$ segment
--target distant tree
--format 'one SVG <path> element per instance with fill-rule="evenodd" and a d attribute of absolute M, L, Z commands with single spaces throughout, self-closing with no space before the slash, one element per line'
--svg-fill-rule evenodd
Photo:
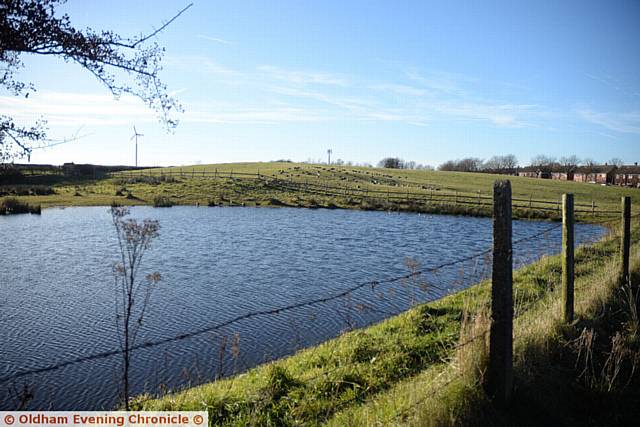
<path fill-rule="evenodd" d="M 509 154 L 501 157 L 503 157 L 503 169 L 509 173 L 514 173 L 519 164 L 518 160 L 516 156 L 512 154 Z"/>
<path fill-rule="evenodd" d="M 554 157 L 543 155 L 538 155 L 534 157 L 530 160 L 531 166 L 543 167 L 547 166 L 547 167 L 552 165 L 556 163 L 556 159 Z"/>
<path fill-rule="evenodd" d="M 465 172 L 476 172 L 481 170 L 483 162 L 482 159 L 469 157 L 462 159 L 457 162 L 458 171 Z"/>
<path fill-rule="evenodd" d="M 452 160 L 448 160 L 438 166 L 438 170 L 443 171 L 453 171 L 457 170 L 457 164 L 456 162 Z"/>
<path fill-rule="evenodd" d="M 416 164 L 416 169 L 419 170 L 424 170 L 433 171 L 435 168 L 433 166 L 426 164 L 418 164 L 417 166 Z"/>
<path fill-rule="evenodd" d="M 444 163 L 437 168 L 442 171 L 449 171 L 472 172 L 476 172 L 481 170 L 483 166 L 483 161 L 478 158 L 469 157 L 457 160 L 451 160 Z"/>
<path fill-rule="evenodd" d="M 378 163 L 378 167 L 394 169 L 403 169 L 404 167 L 404 162 L 402 159 L 398 158 L 390 157 L 388 157 L 383 159 Z"/>
<path fill-rule="evenodd" d="M 174 98 L 167 94 L 166 87 L 159 78 L 164 49 L 150 41 L 192 5 L 185 8 L 153 32 L 133 38 L 125 38 L 111 31 L 98 32 L 91 29 L 79 30 L 72 25 L 67 13 L 59 17 L 55 10 L 66 0 L 3 0 L 0 4 L 0 86 L 14 95 L 28 97 L 35 89 L 34 84 L 19 80 L 15 74 L 25 66 L 21 56 L 26 54 L 58 57 L 81 66 L 96 77 L 114 95 L 131 94 L 141 99 L 160 114 L 161 120 L 170 130 L 178 124 L 173 113 L 181 111 L 181 107 Z M 35 146 L 47 144 L 47 132 L 46 121 L 42 119 L 29 126 L 19 125 L 9 114 L 0 114 L 0 162 L 29 155 Z"/>
<path fill-rule="evenodd" d="M 111 211 L 112 221 L 116 231 L 120 258 L 113 268 L 116 289 L 116 326 L 123 359 L 122 386 L 123 399 L 126 411 L 130 409 L 129 404 L 130 397 L 129 378 L 132 349 L 135 345 L 138 332 L 143 323 L 145 314 L 153 288 L 161 278 L 158 272 L 148 274 L 144 280 L 138 280 L 138 274 L 144 254 L 151 244 L 152 240 L 158 236 L 159 225 L 158 221 L 146 219 L 141 223 L 134 219 L 127 218 L 129 211 L 126 207 L 112 206 Z"/>
<path fill-rule="evenodd" d="M 624 165 L 624 161 L 619 158 L 613 158 L 609 160 L 608 164 L 613 166 L 620 167 Z"/>
<path fill-rule="evenodd" d="M 570 155 L 572 156 L 564 156 L 559 158 L 558 162 L 561 167 L 565 172 L 569 172 L 577 167 L 580 163 L 580 159 L 575 155 Z"/>
<path fill-rule="evenodd" d="M 482 164 L 481 168 L 484 170 L 502 173 L 509 174 L 513 173 L 518 165 L 518 161 L 515 155 L 510 154 L 508 155 L 504 155 L 494 156 L 489 159 Z"/>

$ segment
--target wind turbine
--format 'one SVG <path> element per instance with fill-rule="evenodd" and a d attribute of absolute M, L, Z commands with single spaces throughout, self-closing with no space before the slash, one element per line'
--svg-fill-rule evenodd
<path fill-rule="evenodd" d="M 328 149 L 327 151 L 328 157 L 328 165 L 332 164 L 331 163 L 331 159 L 332 149 Z"/>
<path fill-rule="evenodd" d="M 133 128 L 134 130 L 134 134 L 130 139 L 130 141 L 134 139 L 135 137 L 135 165 L 137 168 L 138 164 L 138 139 L 139 135 L 140 137 L 144 136 L 143 134 L 139 134 L 136 129 L 134 124 Z"/>

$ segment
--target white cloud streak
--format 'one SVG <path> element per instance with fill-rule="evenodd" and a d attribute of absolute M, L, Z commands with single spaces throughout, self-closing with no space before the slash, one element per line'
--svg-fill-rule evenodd
<path fill-rule="evenodd" d="M 587 108 L 582 108 L 578 110 L 579 116 L 588 122 L 595 124 L 616 132 L 623 133 L 640 134 L 640 111 L 635 111 L 620 113 L 600 112 Z"/>
<path fill-rule="evenodd" d="M 237 72 L 232 69 L 217 63 L 207 56 L 195 55 L 180 55 L 178 56 L 169 56 L 165 58 L 165 64 L 170 67 L 178 71 L 193 73 L 208 74 L 229 77 L 238 74 Z"/>
<path fill-rule="evenodd" d="M 342 77 L 332 74 L 327 73 L 310 71 L 290 70 L 270 65 L 262 65 L 257 67 L 257 70 L 269 76 L 274 79 L 284 81 L 289 83 L 305 85 L 309 84 L 318 85 L 340 86 L 344 87 L 348 86 L 348 81 Z"/>
<path fill-rule="evenodd" d="M 148 122 L 157 120 L 153 111 L 147 108 L 141 100 L 132 96 L 123 96 L 118 100 L 109 95 L 50 92 L 38 92 L 27 98 L 11 96 L 0 96 L 0 110 L 11 111 L 14 118 L 20 122 L 31 123 L 43 116 L 51 126 L 104 125 L 116 125 L 129 124 L 133 122 Z"/>
<path fill-rule="evenodd" d="M 218 43 L 228 45 L 230 45 L 234 43 L 232 42 L 221 38 L 204 35 L 198 35 L 197 38 L 198 38 Z"/>

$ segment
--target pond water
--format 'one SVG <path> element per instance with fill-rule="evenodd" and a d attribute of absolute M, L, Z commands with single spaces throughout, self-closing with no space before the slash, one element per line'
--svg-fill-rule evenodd
<path fill-rule="evenodd" d="M 371 324 L 411 306 L 465 288 L 490 274 L 490 257 L 486 254 L 421 275 L 419 287 L 414 279 L 363 287 L 344 298 L 269 315 L 254 316 L 212 331 L 206 329 L 237 316 L 334 295 L 360 283 L 398 277 L 417 269 L 427 269 L 488 250 L 491 246 L 491 218 L 480 218 L 335 210 L 179 207 L 164 209 L 137 206 L 131 210 L 134 217 L 159 219 L 161 226 L 160 235 L 146 255 L 140 275 L 158 270 L 163 277 L 153 294 L 137 342 L 158 341 L 201 329 L 198 335 L 134 351 L 132 363 L 132 392 L 158 393 L 161 387 L 176 388 L 231 374 L 334 337 L 347 329 Z M 0 410 L 16 408 L 16 391 L 27 385 L 34 395 L 27 409 L 111 409 L 118 403 L 121 356 L 115 355 L 64 365 L 67 361 L 120 348 L 115 326 L 115 298 L 112 265 L 118 258 L 116 237 L 107 207 L 45 209 L 41 216 L 21 215 L 0 218 L 0 344 Z M 555 225 L 548 222 L 514 221 L 514 241 L 539 234 L 514 246 L 514 262 L 519 266 L 559 250 L 561 228 L 541 233 Z M 576 241 L 581 244 L 599 239 L 605 231 L 602 227 L 582 224 L 576 225 Z M 62 364 L 60 368 L 11 379 L 18 373 Z"/>

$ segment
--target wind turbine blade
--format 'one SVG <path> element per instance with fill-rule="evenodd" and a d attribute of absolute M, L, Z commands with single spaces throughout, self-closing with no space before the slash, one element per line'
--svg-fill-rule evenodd
<path fill-rule="evenodd" d="M 130 141 L 134 139 L 136 137 L 135 133 L 130 139 Z"/>
<path fill-rule="evenodd" d="M 134 124 L 133 128 L 134 130 L 134 134 L 137 134 L 137 131 Z"/>

